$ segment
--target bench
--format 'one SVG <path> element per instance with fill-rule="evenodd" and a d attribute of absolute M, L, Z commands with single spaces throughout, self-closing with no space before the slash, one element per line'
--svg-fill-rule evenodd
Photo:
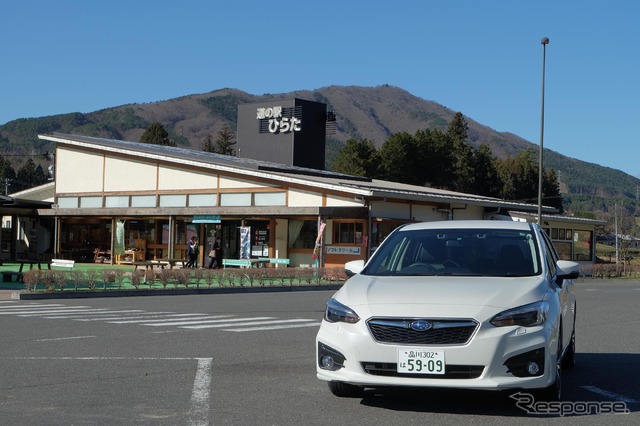
<path fill-rule="evenodd" d="M 224 269 L 228 266 L 236 266 L 242 268 L 247 268 L 251 267 L 252 263 L 251 260 L 247 259 L 224 259 L 222 260 L 223 266 Z"/>
<path fill-rule="evenodd" d="M 50 265 L 54 267 L 61 267 L 71 269 L 75 266 L 75 262 L 74 260 L 60 259 L 52 259 Z"/>

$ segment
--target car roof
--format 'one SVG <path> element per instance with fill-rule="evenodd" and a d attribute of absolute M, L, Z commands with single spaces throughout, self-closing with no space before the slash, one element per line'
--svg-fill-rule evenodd
<path fill-rule="evenodd" d="M 408 224 L 402 227 L 400 231 L 424 230 L 431 229 L 501 229 L 505 230 L 508 229 L 515 230 L 530 231 L 532 224 L 526 222 L 512 221 L 475 220 L 453 220 L 451 221 L 437 221 L 416 223 Z"/>

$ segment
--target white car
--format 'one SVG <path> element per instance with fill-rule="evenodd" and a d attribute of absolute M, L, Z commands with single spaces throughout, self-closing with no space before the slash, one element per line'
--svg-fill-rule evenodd
<path fill-rule="evenodd" d="M 548 400 L 561 399 L 561 368 L 575 365 L 575 331 L 576 305 L 572 279 L 579 275 L 579 263 L 560 260 L 548 236 L 535 224 L 505 221 L 446 221 L 404 225 L 392 232 L 365 265 L 363 261 L 351 262 L 345 266 L 350 279 L 328 302 L 323 320 L 316 338 L 316 357 L 317 377 L 327 382 L 332 393 L 338 396 L 357 397 L 368 387 L 404 386 L 495 390 L 517 389 L 534 390 L 537 396 Z"/>

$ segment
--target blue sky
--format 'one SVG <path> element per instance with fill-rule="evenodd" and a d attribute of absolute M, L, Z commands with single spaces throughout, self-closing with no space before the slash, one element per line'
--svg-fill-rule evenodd
<path fill-rule="evenodd" d="M 483 0 L 314 1 L 151 1 L 24 0 L 5 2 L 1 8 L 0 43 L 4 60 L 0 67 L 0 125 L 15 119 L 73 112 L 87 112 L 130 103 L 152 102 L 229 87 L 257 95 L 315 89 L 332 85 L 378 86 L 384 83 L 399 87 L 423 99 L 434 101 L 496 130 L 514 133 L 538 145 L 540 139 L 543 37 L 551 39 L 546 51 L 545 117 L 544 147 L 574 158 L 640 175 L 639 121 L 640 35 L 640 2 L 633 0 L 590 1 L 558 0 Z"/>

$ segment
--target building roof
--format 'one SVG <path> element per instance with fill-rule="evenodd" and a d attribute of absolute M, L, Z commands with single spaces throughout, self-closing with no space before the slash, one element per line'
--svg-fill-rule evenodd
<path fill-rule="evenodd" d="M 291 166 L 246 158 L 218 154 L 184 148 L 146 144 L 135 142 L 67 134 L 55 133 L 51 135 L 38 135 L 40 139 L 68 145 L 139 157 L 145 160 L 156 160 L 224 172 L 237 173 L 258 178 L 264 178 L 287 183 L 292 183 L 345 193 L 350 196 L 447 203 L 473 204 L 488 207 L 532 212 L 537 210 L 537 205 L 433 188 L 354 176 L 328 171 Z M 546 213 L 556 213 L 557 209 L 543 205 L 542 211 Z"/>

